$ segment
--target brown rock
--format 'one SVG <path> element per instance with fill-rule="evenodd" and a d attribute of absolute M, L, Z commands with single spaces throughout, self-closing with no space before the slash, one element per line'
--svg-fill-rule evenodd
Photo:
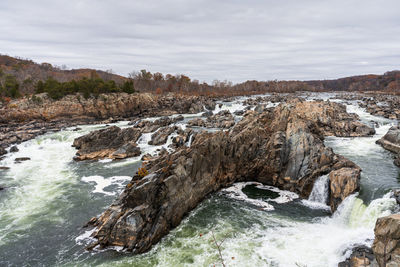
<path fill-rule="evenodd" d="M 389 216 L 383 217 L 378 219 L 375 226 L 375 239 L 372 248 L 375 256 L 380 267 L 384 267 L 382 266 L 391 267 L 400 266 L 400 214 L 394 214 Z"/>
<path fill-rule="evenodd" d="M 140 155 L 140 149 L 137 147 L 136 142 L 141 134 L 141 130 L 136 128 L 127 128 L 123 129 L 113 126 L 108 128 L 96 131 L 75 139 L 72 146 L 78 149 L 77 156 L 73 158 L 76 160 L 90 160 L 106 158 L 115 159 L 121 159 Z"/>
<path fill-rule="evenodd" d="M 330 185 L 330 205 L 332 210 L 336 210 L 339 204 L 348 196 L 358 191 L 359 191 L 360 185 L 359 181 L 361 169 L 357 168 L 349 168 L 345 167 L 331 172 L 329 175 Z"/>
<path fill-rule="evenodd" d="M 171 154 L 165 153 L 147 164 L 148 175 L 143 178 L 136 174 L 118 199 L 93 223 L 97 228 L 93 235 L 101 247 L 116 245 L 122 246 L 137 253 L 145 252 L 172 229 L 178 225 L 186 214 L 197 206 L 207 195 L 239 181 L 256 181 L 299 193 L 302 197 L 308 197 L 317 178 L 334 170 L 331 176 L 334 192 L 332 208 L 333 211 L 344 197 L 358 189 L 359 168 L 349 161 L 333 153 L 332 149 L 325 147 L 322 138 L 318 116 L 299 116 L 307 114 L 307 109 L 311 111 L 324 110 L 324 104 L 318 104 L 319 108 L 315 110 L 314 104 L 295 101 L 279 106 L 273 110 L 267 110 L 263 113 L 249 112 L 245 118 L 227 132 L 199 133 L 190 147 L 183 146 Z M 335 124 L 335 119 L 325 118 L 336 125 L 336 131 L 341 133 L 340 124 Z M 325 112 L 326 117 L 331 115 L 336 118 L 337 114 Z M 332 107 L 327 103 L 327 108 Z"/>

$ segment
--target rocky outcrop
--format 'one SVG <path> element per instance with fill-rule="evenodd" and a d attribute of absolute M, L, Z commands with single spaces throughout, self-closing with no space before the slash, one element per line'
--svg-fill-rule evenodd
<path fill-rule="evenodd" d="M 375 142 L 380 145 L 384 148 L 388 150 L 397 154 L 399 154 L 400 152 L 400 127 L 398 126 L 392 126 L 384 136 L 380 139 Z"/>
<path fill-rule="evenodd" d="M 207 116 L 206 120 L 200 119 L 202 118 L 196 118 L 188 122 L 188 126 L 191 127 L 196 126 L 196 127 L 217 128 L 224 129 L 228 129 L 235 125 L 235 121 L 233 116 L 229 111 L 225 110 L 223 110 L 213 115 Z"/>
<path fill-rule="evenodd" d="M 330 205 L 332 210 L 336 210 L 339 204 L 348 196 L 358 191 L 360 187 L 360 175 L 361 169 L 354 165 L 351 167 L 344 167 L 337 170 L 333 171 L 329 174 L 330 188 Z"/>
<path fill-rule="evenodd" d="M 299 107 L 299 111 L 298 116 L 315 122 L 317 126 L 324 136 L 352 137 L 359 136 L 369 136 L 375 134 L 374 128 L 372 128 L 358 121 L 359 119 L 358 115 L 349 113 L 346 112 L 346 106 L 342 104 L 332 102 L 316 101 L 311 105 L 307 102 L 302 102 Z"/>
<path fill-rule="evenodd" d="M 195 96 L 168 95 L 164 96 L 153 95 L 148 93 L 138 94 L 114 93 L 116 94 L 106 94 L 86 99 L 79 95 L 70 95 L 66 96 L 60 100 L 55 101 L 42 94 L 37 96 L 41 99 L 40 103 L 35 102 L 28 98 L 24 98 L 13 102 L 4 108 L 0 109 L 0 123 L 6 123 L 12 121 L 16 121 L 20 122 L 36 120 L 47 121 L 64 118 L 88 118 L 104 120 L 113 117 L 126 118 L 140 116 L 163 116 L 181 113 L 196 113 L 204 111 L 204 105 L 210 108 L 215 107 L 213 100 L 207 97 Z"/>
<path fill-rule="evenodd" d="M 374 229 L 375 235 L 375 239 L 372 248 L 377 261 L 381 267 L 385 266 L 390 267 L 400 266 L 400 214 L 394 214 L 386 217 L 378 218 Z"/>
<path fill-rule="evenodd" d="M 242 121 L 226 132 L 199 133 L 190 147 L 183 146 L 171 154 L 165 154 L 148 162 L 146 166 L 150 174 L 144 177 L 135 175 L 118 199 L 98 218 L 93 219 L 91 223 L 97 227 L 93 235 L 98 240 L 91 247 L 98 245 L 102 247 L 116 245 L 138 253 L 144 252 L 180 223 L 184 216 L 193 209 L 208 195 L 236 182 L 245 181 L 255 181 L 296 192 L 304 197 L 308 197 L 312 189 L 314 181 L 320 176 L 336 170 L 333 181 L 340 185 L 338 199 L 343 199 L 341 194 L 346 194 L 351 191 L 346 185 L 346 179 L 355 179 L 348 174 L 359 174 L 359 169 L 354 163 L 334 153 L 331 149 L 324 146 L 322 132 L 326 127 L 321 128 L 320 121 L 311 116 L 304 116 L 309 111 L 318 111 L 313 105 L 319 105 L 321 110 L 325 110 L 322 103 L 305 103 L 298 100 L 279 106 L 273 110 L 268 110 L 260 114 L 256 112 L 248 112 Z M 325 112 L 325 116 L 336 115 Z M 336 131 L 342 130 L 336 126 Z M 331 207 L 337 207 L 337 203 Z"/>
<path fill-rule="evenodd" d="M 394 164 L 400 167 L 400 157 L 399 159 L 400 151 L 400 127 L 398 126 L 392 126 L 384 136 L 380 139 L 375 142 L 380 145 L 385 149 L 390 151 L 396 154 L 394 162 Z"/>
<path fill-rule="evenodd" d="M 75 160 L 90 160 L 106 158 L 115 159 L 122 159 L 127 157 L 138 156 L 141 154 L 140 150 L 137 146 L 136 142 L 141 135 L 142 134 L 140 130 L 136 128 L 130 128 L 122 129 L 116 126 L 113 126 L 108 128 L 96 131 L 75 139 L 72 146 L 78 149 Z"/>
<path fill-rule="evenodd" d="M 337 267 L 378 267 L 377 263 L 373 254 L 373 253 L 372 249 L 364 245 L 360 245 L 351 249 L 351 255 L 344 261 L 339 263 Z"/>
<path fill-rule="evenodd" d="M 169 136 L 171 134 L 177 130 L 179 128 L 175 126 L 173 127 L 163 127 L 153 134 L 152 133 L 151 140 L 147 143 L 150 145 L 155 145 L 155 146 L 164 144 L 166 143 Z"/>

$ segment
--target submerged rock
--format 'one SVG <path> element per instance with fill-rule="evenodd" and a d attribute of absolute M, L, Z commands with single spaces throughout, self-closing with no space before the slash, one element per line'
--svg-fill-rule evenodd
<path fill-rule="evenodd" d="M 385 266 L 390 267 L 400 266 L 400 214 L 395 214 L 380 218 L 376 221 L 375 230 L 374 228 L 375 235 L 375 239 L 372 247 L 373 251 L 378 263 L 381 267 Z"/>
<path fill-rule="evenodd" d="M 329 125 L 325 124 L 321 126 L 319 116 L 308 115 L 313 112 L 324 114 L 323 118 L 335 124 L 335 132 L 341 133 L 347 131 L 340 128 L 350 124 L 337 124 L 338 114 L 323 112 L 327 108 L 331 108 L 331 104 L 318 103 L 319 109 L 315 108 L 316 103 L 295 101 L 286 104 L 282 104 L 273 110 L 267 110 L 262 113 L 250 112 L 241 121 L 228 131 L 211 133 L 205 132 L 199 133 L 190 147 L 182 146 L 176 151 L 170 154 L 166 153 L 148 162 L 146 166 L 149 174 L 144 177 L 136 174 L 118 199 L 96 220 L 91 223 L 97 227 L 93 235 L 98 241 L 91 246 L 99 245 L 103 247 L 117 245 L 138 253 L 147 251 L 173 228 L 179 224 L 185 215 L 193 209 L 208 195 L 236 182 L 254 181 L 299 193 L 304 199 L 308 197 L 316 179 L 322 175 L 335 171 L 332 175 L 332 182 L 337 190 L 331 204 L 333 211 L 347 193 L 358 189 L 349 185 L 358 183 L 360 169 L 354 163 L 334 153 L 331 148 L 324 147 L 323 134 Z M 331 114 L 335 118 L 328 118 Z"/>
<path fill-rule="evenodd" d="M 30 160 L 32 159 L 28 157 L 18 157 L 20 158 L 15 158 L 15 162 L 20 162 Z"/>
<path fill-rule="evenodd" d="M 127 157 L 138 156 L 140 155 L 140 150 L 137 146 L 136 142 L 141 135 L 141 129 L 129 128 L 122 129 L 116 126 L 113 126 L 108 128 L 92 132 L 88 134 L 75 139 L 72 146 L 78 149 L 75 160 L 85 160 L 90 159 L 90 160 L 106 158 L 115 159 L 122 159 Z"/>
<path fill-rule="evenodd" d="M 18 146 L 13 146 L 10 148 L 10 152 L 17 152 L 20 150 L 16 147 Z"/>

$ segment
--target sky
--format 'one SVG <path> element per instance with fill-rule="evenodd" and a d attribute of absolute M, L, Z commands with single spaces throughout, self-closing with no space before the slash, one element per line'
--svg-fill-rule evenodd
<path fill-rule="evenodd" d="M 394 0 L 245 0 L 231 1 L 219 0 L 134 0 L 130 1 L 120 0 L 107 1 L 103 0 L 80 1 L 74 0 L 0 0 L 0 53 L 71 68 L 94 68 L 104 70 L 112 69 L 114 73 L 126 76 L 131 72 L 145 69 L 149 71 L 176 74 L 186 74 L 199 81 L 228 80 L 236 83 L 248 80 L 300 80 L 327 79 L 372 73 L 381 74 L 390 70 L 400 69 L 400 0 Z"/>

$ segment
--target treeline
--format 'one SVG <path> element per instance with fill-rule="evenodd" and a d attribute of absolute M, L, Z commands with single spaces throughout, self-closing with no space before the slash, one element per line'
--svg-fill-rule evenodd
<path fill-rule="evenodd" d="M 40 81 L 36 83 L 35 89 L 35 93 L 47 93 L 49 97 L 56 100 L 60 99 L 65 96 L 72 94 L 81 93 L 85 98 L 89 98 L 91 96 L 97 96 L 101 94 L 125 92 L 130 94 L 135 92 L 134 84 L 132 80 L 128 80 L 121 84 L 122 85 L 117 85 L 115 81 L 111 80 L 105 81 L 98 77 L 86 78 L 86 77 L 79 80 L 74 80 L 66 82 L 59 82 L 53 78 L 49 78 L 45 81 Z"/>
<path fill-rule="evenodd" d="M 20 85 L 17 81 L 15 76 L 7 74 L 8 75 L 4 74 L 0 69 L 0 96 L 2 97 L 13 98 L 17 98 L 21 96 L 20 90 L 19 89 Z"/>
<path fill-rule="evenodd" d="M 286 93 L 298 91 L 312 91 L 315 89 L 305 82 L 297 81 L 248 81 L 233 85 L 232 82 L 215 80 L 210 85 L 204 82 L 201 83 L 197 80 L 191 80 L 188 76 L 180 74 L 176 75 L 167 74 L 165 76 L 161 73 L 152 73 L 142 69 L 140 72 L 133 72 L 128 75 L 134 82 L 136 88 L 141 91 L 152 92 L 158 94 L 173 92 L 192 95 L 225 95 L 223 96 L 239 95 L 254 94 L 270 92 L 284 92 Z"/>

